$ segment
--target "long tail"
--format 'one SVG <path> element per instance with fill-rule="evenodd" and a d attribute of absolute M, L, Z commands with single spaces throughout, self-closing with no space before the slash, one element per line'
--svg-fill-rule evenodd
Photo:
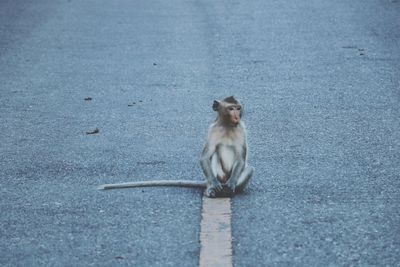
<path fill-rule="evenodd" d="M 178 180 L 154 180 L 152 181 L 128 182 L 124 183 L 108 184 L 101 185 L 97 187 L 97 189 L 102 190 L 115 189 L 128 188 L 141 187 L 162 186 L 170 186 L 185 187 L 200 188 L 204 188 L 208 185 L 206 181 L 200 181 Z"/>

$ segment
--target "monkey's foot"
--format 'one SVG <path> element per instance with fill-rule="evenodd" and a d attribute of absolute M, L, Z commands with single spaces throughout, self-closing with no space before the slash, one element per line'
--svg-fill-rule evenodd
<path fill-rule="evenodd" d="M 205 193 L 207 197 L 212 198 L 216 198 L 217 196 L 217 191 L 213 188 L 208 188 Z"/>
<path fill-rule="evenodd" d="M 235 193 L 235 189 L 226 184 L 224 184 L 223 187 L 223 189 L 220 194 L 222 195 L 219 197 L 233 197 Z"/>
<path fill-rule="evenodd" d="M 213 188 L 210 188 L 205 191 L 206 196 L 210 198 L 220 198 L 233 197 L 234 195 L 234 193 L 228 186 L 224 185 L 222 186 L 222 190 L 219 191 Z"/>
<path fill-rule="evenodd" d="M 218 190 L 218 188 L 211 187 L 206 189 L 205 194 L 207 197 L 212 198 L 220 198 L 229 197 L 233 197 L 235 193 L 235 189 L 230 186 L 226 184 L 222 184 L 222 189 L 220 190 Z"/>

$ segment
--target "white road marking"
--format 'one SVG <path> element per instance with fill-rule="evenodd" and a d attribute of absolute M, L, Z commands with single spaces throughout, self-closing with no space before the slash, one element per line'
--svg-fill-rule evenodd
<path fill-rule="evenodd" d="M 200 267 L 233 267 L 232 258 L 232 247 L 231 224 L 231 198 L 208 198 L 203 195 L 202 216 L 200 238 L 201 247 L 200 250 Z"/>

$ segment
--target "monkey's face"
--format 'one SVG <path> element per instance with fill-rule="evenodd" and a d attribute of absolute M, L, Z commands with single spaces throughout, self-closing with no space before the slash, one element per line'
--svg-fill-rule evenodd
<path fill-rule="evenodd" d="M 242 109 L 241 105 L 237 104 L 230 104 L 225 107 L 225 117 L 228 121 L 230 125 L 235 126 L 236 126 L 240 123 L 241 115 L 241 109 Z"/>
<path fill-rule="evenodd" d="M 226 98 L 221 102 L 214 100 L 213 107 L 212 105 L 213 110 L 218 112 L 218 116 L 217 120 L 221 122 L 223 125 L 231 127 L 235 127 L 239 125 L 241 118 L 243 110 L 241 105 L 239 101 L 237 100 L 232 96 Z"/>

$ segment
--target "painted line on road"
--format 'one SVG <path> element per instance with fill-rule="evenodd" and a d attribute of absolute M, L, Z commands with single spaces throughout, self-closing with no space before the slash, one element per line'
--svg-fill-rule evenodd
<path fill-rule="evenodd" d="M 202 216 L 200 234 L 200 267 L 233 267 L 232 258 L 232 246 L 231 223 L 231 198 L 209 198 L 203 195 Z"/>

